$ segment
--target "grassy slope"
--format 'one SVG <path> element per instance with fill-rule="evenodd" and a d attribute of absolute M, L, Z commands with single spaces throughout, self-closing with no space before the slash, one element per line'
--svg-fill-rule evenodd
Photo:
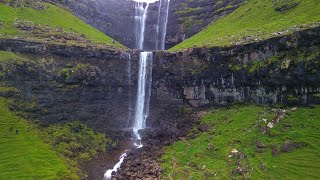
<path fill-rule="evenodd" d="M 0 98 L 0 122 L 1 126 L 0 131 L 0 179 L 58 179 L 68 174 L 69 172 L 66 165 L 64 163 L 50 148 L 47 144 L 45 144 L 35 132 L 34 127 L 25 120 L 16 116 L 16 115 L 10 112 L 3 98 Z M 15 131 L 16 129 L 20 130 L 18 136 Z M 12 133 L 10 130 L 11 126 L 13 129 Z"/>
<path fill-rule="evenodd" d="M 290 33 L 292 27 L 296 25 L 301 25 L 320 21 L 320 0 L 296 0 L 300 2 L 298 6 L 284 13 L 282 13 L 275 11 L 271 0 L 248 0 L 246 2 L 231 14 L 215 22 L 207 27 L 201 32 L 177 45 L 170 49 L 170 51 L 175 51 L 192 47 L 201 47 L 208 46 L 206 47 L 219 46 L 226 46 L 236 42 L 242 42 L 242 38 L 248 36 L 252 36 L 252 39 L 266 39 L 271 37 L 272 33 L 285 30 L 290 30 L 286 33 Z"/>
<path fill-rule="evenodd" d="M 249 157 L 241 162 L 250 166 L 247 176 L 251 179 L 319 179 L 320 157 L 320 134 L 319 130 L 320 126 L 320 105 L 313 108 L 298 108 L 296 112 L 291 111 L 289 116 L 284 119 L 271 130 L 272 137 L 259 132 L 259 125 L 267 123 L 261 121 L 263 117 L 270 121 L 274 116 L 270 108 L 254 106 L 246 106 L 242 107 L 234 107 L 230 109 L 221 109 L 207 115 L 202 119 L 201 123 L 208 123 L 213 125 L 213 129 L 208 132 L 198 134 L 195 139 L 191 139 L 177 142 L 173 145 L 165 148 L 166 153 L 162 156 L 165 161 L 162 165 L 165 171 L 165 178 L 170 176 L 174 179 L 187 179 L 191 176 L 195 179 L 205 179 L 204 172 L 212 176 L 207 179 L 215 178 L 220 179 L 231 179 L 232 170 L 237 168 L 235 156 L 229 163 L 228 156 L 233 148 L 244 153 Z M 289 139 L 298 142 L 304 142 L 308 146 L 289 152 L 281 152 L 278 157 L 274 157 L 271 152 L 271 146 L 275 145 L 279 148 L 282 143 Z M 261 153 L 255 152 L 257 139 L 266 145 L 265 152 Z M 281 130 L 284 124 L 290 124 L 291 126 L 288 131 L 282 132 Z M 208 144 L 212 144 L 215 149 L 208 150 L 207 148 Z M 265 166 L 265 171 L 260 168 L 261 165 Z M 236 178 L 242 179 L 240 175 Z M 242 143 L 235 143 L 238 141 Z"/>
<path fill-rule="evenodd" d="M 104 43 L 111 46 L 125 47 L 118 42 L 112 43 L 113 39 L 89 25 L 85 23 L 78 18 L 67 11 L 50 4 L 44 4 L 48 7 L 44 10 L 37 10 L 30 8 L 14 8 L 10 6 L 6 6 L 5 4 L 0 3 L 0 22 L 3 22 L 2 29 L 0 26 L 0 38 L 1 34 L 5 37 L 10 36 L 15 37 L 13 36 L 21 35 L 22 32 L 15 28 L 14 25 L 17 19 L 31 21 L 36 24 L 45 25 L 49 25 L 49 26 L 58 28 L 59 27 L 63 28 L 66 32 L 74 32 L 78 34 L 83 34 L 89 39 L 95 43 Z"/>

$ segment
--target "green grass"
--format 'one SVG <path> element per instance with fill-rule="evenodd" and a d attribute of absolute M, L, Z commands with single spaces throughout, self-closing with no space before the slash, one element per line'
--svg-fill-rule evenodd
<path fill-rule="evenodd" d="M 295 0 L 300 3 L 295 7 L 284 12 L 279 12 L 275 10 L 275 6 L 271 0 L 247 0 L 246 2 L 231 14 L 207 26 L 204 30 L 170 49 L 169 51 L 176 51 L 193 47 L 202 47 L 225 46 L 237 44 L 242 44 L 254 41 L 258 41 L 263 39 L 267 39 L 278 35 L 273 33 L 284 32 L 281 35 L 292 33 L 292 27 L 296 26 L 300 26 L 301 29 L 307 28 L 314 25 L 311 23 L 319 23 L 320 19 L 320 0 Z M 245 41 L 244 37 L 249 37 Z"/>
<path fill-rule="evenodd" d="M 12 60 L 23 61 L 24 59 L 24 58 L 18 55 L 17 54 L 10 51 L 0 51 L 0 62 L 6 62 L 10 60 Z"/>
<path fill-rule="evenodd" d="M 114 40 L 100 31 L 85 23 L 75 16 L 70 13 L 70 12 L 53 5 L 47 3 L 43 4 L 47 7 L 43 10 L 37 10 L 30 8 L 25 7 L 21 8 L 16 8 L 0 3 L 0 22 L 2 22 L 2 26 L 0 26 L 0 36 L 6 37 L 10 37 L 23 36 L 24 32 L 21 31 L 13 25 L 19 21 L 24 21 L 31 22 L 38 26 L 49 26 L 53 28 L 61 28 L 67 32 L 73 32 L 79 35 L 82 34 L 91 41 L 95 43 L 103 43 L 110 46 L 119 47 L 123 48 L 124 46 L 117 42 L 112 43 Z M 30 34 L 26 35 L 30 38 Z"/>
<path fill-rule="evenodd" d="M 241 167 L 249 170 L 245 177 L 252 179 L 320 179 L 320 173 L 318 170 L 320 166 L 320 106 L 316 106 L 315 108 L 299 107 L 297 111 L 288 110 L 287 117 L 270 130 L 269 134 L 263 134 L 259 132 L 260 126 L 268 124 L 261 120 L 264 118 L 270 121 L 275 117 L 275 113 L 269 108 L 250 105 L 245 106 L 235 106 L 229 109 L 223 108 L 205 115 L 201 120 L 201 124 L 208 124 L 212 125 L 212 129 L 208 132 L 199 132 L 196 127 L 190 132 L 198 135 L 193 139 L 186 139 L 175 143 L 171 146 L 165 147 L 165 153 L 162 158 L 165 161 L 161 164 L 164 169 L 164 178 L 181 179 L 213 179 L 231 179 L 233 170 L 237 168 L 236 161 L 236 157 L 228 158 L 233 148 L 247 155 L 248 157 L 241 161 Z M 279 157 L 274 157 L 271 152 L 274 145 L 280 149 L 282 143 L 289 140 L 306 144 L 306 146 L 296 149 L 291 152 L 280 152 Z M 256 142 L 257 140 L 265 144 L 264 152 L 260 153 L 256 152 Z M 283 128 L 285 124 L 289 124 L 290 128 L 283 132 Z M 212 144 L 214 148 L 210 150 L 207 149 L 208 144 Z M 242 176 L 237 175 L 235 179 L 242 179 Z M 264 169 L 260 168 L 262 166 L 266 167 Z"/>
<path fill-rule="evenodd" d="M 0 131 L 0 179 L 60 179 L 67 176 L 70 173 L 66 165 L 55 152 L 51 150 L 49 146 L 43 142 L 36 132 L 35 127 L 23 119 L 10 112 L 4 99 L 0 97 L 0 122 L 1 126 Z M 19 134 L 16 134 L 16 130 L 19 130 Z M 12 126 L 12 132 L 10 129 Z"/>

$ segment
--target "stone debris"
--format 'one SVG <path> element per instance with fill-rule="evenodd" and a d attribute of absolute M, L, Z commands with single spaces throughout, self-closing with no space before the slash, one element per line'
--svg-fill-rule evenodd
<path fill-rule="evenodd" d="M 275 125 L 271 122 L 270 121 L 267 125 L 268 128 L 273 128 L 274 126 Z"/>
<path fill-rule="evenodd" d="M 293 111 L 297 111 L 297 107 L 294 107 L 290 110 Z"/>
<path fill-rule="evenodd" d="M 237 154 L 238 152 L 238 150 L 234 149 L 230 152 L 233 154 Z"/>

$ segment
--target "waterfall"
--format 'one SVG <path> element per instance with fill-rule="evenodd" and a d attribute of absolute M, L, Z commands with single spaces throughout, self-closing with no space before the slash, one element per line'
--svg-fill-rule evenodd
<path fill-rule="evenodd" d="M 156 32 L 156 36 L 155 41 L 156 39 L 155 45 L 155 49 L 158 50 L 159 39 L 160 29 L 160 22 L 161 12 L 162 4 L 162 0 L 160 0 L 159 3 L 158 13 L 157 20 Z"/>
<path fill-rule="evenodd" d="M 146 126 L 146 120 L 148 116 L 149 112 L 149 105 L 151 93 L 152 73 L 152 60 L 153 56 L 152 52 L 142 52 L 140 53 L 139 64 L 139 70 L 138 83 L 137 96 L 135 110 L 135 114 L 133 130 L 135 135 L 135 139 L 137 140 L 141 140 L 141 138 L 138 132 L 140 129 L 144 129 Z"/>
<path fill-rule="evenodd" d="M 138 82 L 137 97 L 135 107 L 135 113 L 133 129 L 135 136 L 135 144 L 138 148 L 142 147 L 141 141 L 140 143 L 141 138 L 138 132 L 140 129 L 144 129 L 146 125 L 146 120 L 148 116 L 149 110 L 149 103 L 151 94 L 152 68 L 152 52 L 141 52 L 139 60 L 139 71 Z M 144 49 L 144 45 L 145 31 L 146 21 L 149 4 L 148 2 L 144 8 L 144 2 L 135 2 L 135 20 L 136 42 L 136 48 L 142 50 Z"/>
<path fill-rule="evenodd" d="M 152 73 L 152 68 L 153 52 L 140 52 L 139 63 L 138 85 L 137 90 L 137 94 L 135 106 L 135 111 L 133 128 L 134 136 L 134 145 L 138 148 L 142 148 L 141 138 L 138 130 L 144 129 L 146 126 L 146 120 L 149 114 L 149 104 L 151 95 Z M 135 1 L 135 14 L 134 18 L 135 24 L 135 36 L 136 48 L 142 50 L 144 49 L 145 29 L 148 9 L 149 7 L 149 2 L 146 2 L 146 6 L 144 8 L 144 0 Z M 169 5 L 170 0 L 165 0 L 166 11 L 163 17 L 161 13 L 162 5 L 162 0 L 160 0 L 160 4 L 158 18 L 157 27 L 156 50 L 158 46 L 158 42 L 160 42 L 160 47 L 163 51 L 165 47 L 165 41 L 167 26 L 168 17 Z M 119 162 L 115 165 L 113 169 L 110 169 L 105 173 L 104 178 L 106 180 L 110 180 L 112 177 L 112 172 L 117 172 L 121 165 L 127 155 L 128 154 L 124 153 L 119 157 Z M 128 68 L 129 94 L 129 104 L 128 125 L 131 118 L 131 97 L 130 93 L 131 77 L 131 58 L 129 54 L 128 59 Z"/>
<path fill-rule="evenodd" d="M 124 153 L 120 156 L 119 161 L 113 168 L 114 169 L 111 169 L 107 170 L 105 174 L 104 175 L 104 180 L 111 180 L 112 176 L 112 172 L 117 172 L 117 171 L 120 167 L 122 163 L 124 160 L 124 159 L 127 155 L 128 154 Z"/>
<path fill-rule="evenodd" d="M 169 14 L 170 0 L 160 0 L 159 5 L 158 12 L 158 16 L 156 30 L 156 50 L 165 50 L 165 41 L 167 32 L 167 28 L 168 18 Z"/>
<path fill-rule="evenodd" d="M 134 16 L 135 24 L 135 30 L 136 48 L 142 50 L 144 45 L 145 27 L 145 23 L 146 21 L 149 4 L 150 3 L 146 3 L 146 5 L 144 8 L 144 2 L 135 2 L 135 18 Z"/>
<path fill-rule="evenodd" d="M 165 0 L 166 2 L 166 11 L 164 19 L 165 19 L 164 22 L 163 26 L 162 27 L 163 31 L 162 29 L 162 34 L 160 44 L 161 42 L 160 47 L 161 49 L 159 50 L 165 50 L 165 41 L 167 30 L 167 26 L 169 11 L 170 0 Z"/>

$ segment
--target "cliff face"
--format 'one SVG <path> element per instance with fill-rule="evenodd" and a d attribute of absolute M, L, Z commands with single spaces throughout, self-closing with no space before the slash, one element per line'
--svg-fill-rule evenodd
<path fill-rule="evenodd" d="M 129 53 L 106 49 L 90 49 L 73 46 L 62 46 L 44 44 L 17 40 L 0 40 L 0 50 L 10 50 L 18 53 L 17 55 L 22 58 L 17 60 L 11 59 L 5 62 L 0 62 L 1 77 L 0 75 L 1 86 L 13 86 L 20 90 L 26 100 L 36 102 L 36 107 L 32 112 L 42 125 L 78 120 L 87 124 L 94 129 L 104 132 L 110 135 L 114 132 L 127 128 L 132 123 L 129 119 L 129 112 L 133 111 L 134 107 L 130 108 L 134 101 L 136 92 L 136 86 L 138 67 L 137 54 L 131 53 L 132 58 L 129 59 Z M 123 136 L 121 134 L 113 133 L 119 136 Z M 129 74 L 131 77 L 129 82 Z"/>
<path fill-rule="evenodd" d="M 219 47 L 208 49 L 191 49 L 187 51 L 174 53 L 162 52 L 154 52 L 153 69 L 152 93 L 150 105 L 150 116 L 146 124 L 152 129 L 146 129 L 144 133 L 152 137 L 179 137 L 191 127 L 192 117 L 182 115 L 185 107 L 192 107 L 222 105 L 238 102 L 252 102 L 264 104 L 270 103 L 301 104 L 320 103 L 320 37 L 320 27 L 299 32 L 290 35 L 249 44 L 229 47 Z M 23 53 L 19 55 L 29 60 L 0 62 L 1 74 L 1 86 L 16 86 L 23 94 L 25 99 L 30 101 L 35 100 L 37 106 L 33 113 L 44 124 L 75 120 L 79 120 L 89 125 L 93 128 L 105 132 L 113 137 L 122 137 L 130 135 L 129 131 L 122 131 L 131 127 L 134 111 L 135 97 L 137 86 L 139 51 L 122 52 L 115 50 L 69 46 L 35 43 L 17 40 L 0 40 L 0 49 Z M 132 56 L 129 62 L 129 52 Z"/>
<path fill-rule="evenodd" d="M 132 48 L 134 45 L 134 2 L 131 0 L 123 0 L 119 1 L 115 0 L 76 0 L 78 1 L 70 0 L 66 0 L 63 4 L 72 10 L 80 19 L 96 28 L 120 42 L 124 45 Z M 62 1 L 58 1 L 59 4 Z"/>
<path fill-rule="evenodd" d="M 67 0 L 63 3 L 68 7 L 82 20 L 100 30 L 130 48 L 134 48 L 135 39 L 134 24 L 134 0 L 124 0 L 120 1 L 112 0 L 81 0 L 79 1 Z M 245 0 L 239 0 L 233 1 L 229 0 L 217 1 L 206 0 L 202 1 L 178 0 L 171 0 L 170 3 L 168 23 L 167 27 L 166 48 L 167 49 L 177 44 L 200 31 L 211 22 L 231 13 Z M 155 49 L 156 35 L 156 30 L 159 7 L 159 0 L 157 2 L 150 4 L 148 11 L 146 22 L 145 41 L 145 45 L 146 49 L 151 50 Z"/>
<path fill-rule="evenodd" d="M 250 44 L 223 48 L 218 47 L 209 49 L 192 49 L 186 52 L 170 53 L 159 52 L 156 56 L 154 71 L 154 87 L 157 97 L 165 97 L 171 95 L 194 107 L 203 105 L 226 104 L 239 101 L 240 102 L 271 103 L 303 104 L 319 102 L 320 74 L 319 70 L 320 28 L 317 28 L 294 33 L 290 36 L 280 37 Z"/>

